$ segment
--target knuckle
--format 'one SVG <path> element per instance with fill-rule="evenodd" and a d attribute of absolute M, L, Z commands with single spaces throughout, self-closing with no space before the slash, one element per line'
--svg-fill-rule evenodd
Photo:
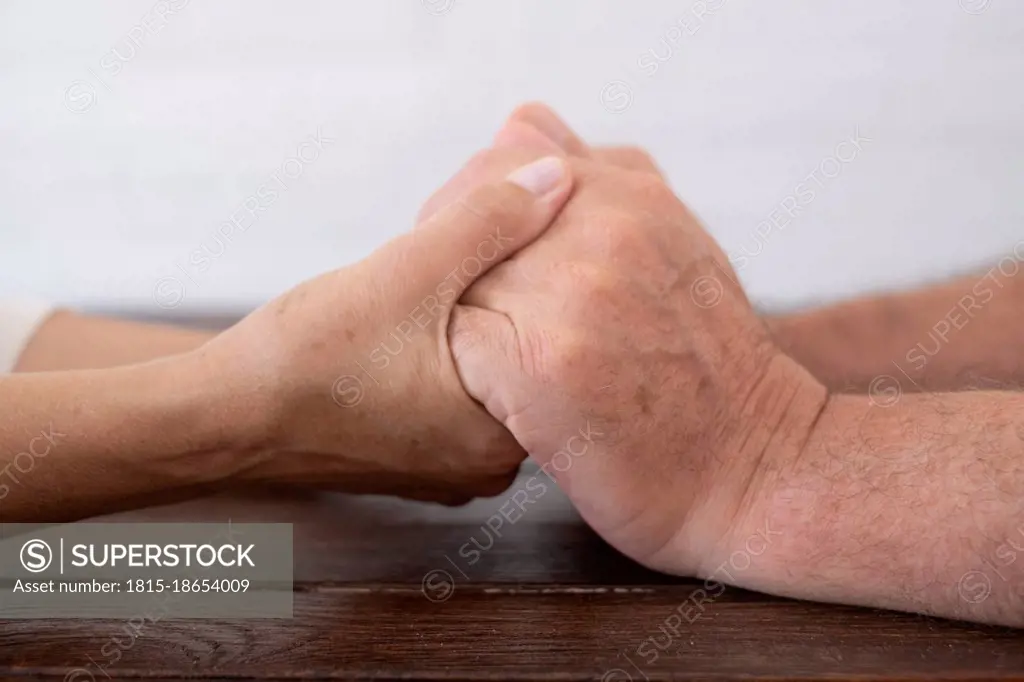
<path fill-rule="evenodd" d="M 618 277 L 609 269 L 592 263 L 575 261 L 564 264 L 560 269 L 554 289 L 573 293 L 562 301 L 559 311 L 560 323 L 556 329 L 545 329 L 533 339 L 532 354 L 540 359 L 553 376 L 563 378 L 574 373 L 579 365 L 584 362 L 593 343 L 593 321 L 602 317 L 610 309 L 610 303 L 620 285 Z"/>
<path fill-rule="evenodd" d="M 614 207 L 609 207 L 593 215 L 594 234 L 603 237 L 605 248 L 609 256 L 619 257 L 628 254 L 639 244 L 646 240 L 645 233 L 648 224 L 635 213 L 624 208 Z"/>
<path fill-rule="evenodd" d="M 578 327 L 573 327 L 561 331 L 552 345 L 548 360 L 548 371 L 553 383 L 564 389 L 576 385 L 579 381 L 580 374 L 585 372 L 585 365 L 589 362 L 591 346 L 588 334 L 582 329 Z"/>
<path fill-rule="evenodd" d="M 562 300 L 561 307 L 567 326 L 580 326 L 595 315 L 607 310 L 615 295 L 622 285 L 622 277 L 609 268 L 591 263 L 574 261 L 564 264 L 560 271 L 560 280 L 556 284 L 557 290 L 572 292 Z"/>
<path fill-rule="evenodd" d="M 585 299 L 591 292 L 600 287 L 602 280 L 608 276 L 603 268 L 593 263 L 581 261 L 570 261 L 563 264 L 556 273 L 556 277 L 560 279 L 558 289 L 573 292 L 573 296 L 567 298 L 565 302 L 570 303 L 577 300 Z"/>
<path fill-rule="evenodd" d="M 605 299 L 608 295 L 619 287 L 620 279 L 611 271 L 605 268 L 596 268 L 587 274 L 587 280 L 585 284 L 585 290 L 591 298 Z"/>
<path fill-rule="evenodd" d="M 638 197 L 640 201 L 649 202 L 654 211 L 661 207 L 678 202 L 676 196 L 664 181 L 659 177 L 648 174 L 638 174 L 630 179 L 631 189 Z"/>
<path fill-rule="evenodd" d="M 603 155 L 611 162 L 629 169 L 661 175 L 660 171 L 652 156 L 645 150 L 639 147 L 631 146 L 621 146 L 617 147 L 610 147 L 602 151 Z"/>
<path fill-rule="evenodd" d="M 479 325 L 474 322 L 472 315 L 466 313 L 461 306 L 456 306 L 452 311 L 449 321 L 448 332 L 448 340 L 452 355 L 456 362 L 462 359 L 468 354 L 481 345 L 482 335 Z"/>

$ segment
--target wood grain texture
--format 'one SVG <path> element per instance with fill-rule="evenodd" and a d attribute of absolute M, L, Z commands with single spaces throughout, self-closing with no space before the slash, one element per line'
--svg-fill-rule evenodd
<path fill-rule="evenodd" d="M 454 509 L 381 498 L 350 498 L 338 495 L 281 493 L 216 498 L 113 516 L 103 520 L 279 521 L 295 523 L 295 617 L 290 620 L 232 621 L 169 620 L 146 624 L 136 636 L 126 634 L 125 621 L 0 621 L 0 677 L 64 678 L 69 682 L 101 682 L 108 679 L 252 678 L 269 679 L 585 680 L 752 679 L 1024 679 L 1024 632 L 874 610 L 792 601 L 730 588 L 697 610 L 688 599 L 701 583 L 653 574 L 621 558 L 585 527 L 556 488 L 512 523 L 486 523 L 533 471 L 527 470 L 507 494 Z M 482 550 L 473 564 L 459 550 L 475 539 Z"/>
<path fill-rule="evenodd" d="M 193 676 L 399 678 L 410 675 L 426 679 L 573 679 L 695 679 L 720 676 L 787 677 L 852 676 L 874 678 L 956 678 L 973 673 L 1012 678 L 1024 671 L 1024 648 L 1020 634 L 1006 629 L 977 627 L 909 615 L 760 598 L 732 589 L 706 608 L 702 617 L 673 629 L 664 627 L 667 618 L 690 596 L 691 585 L 630 590 L 517 587 L 459 589 L 444 603 L 430 602 L 415 586 L 363 585 L 297 593 L 294 621 L 235 622 L 169 621 L 147 627 L 112 668 L 119 676 Z M 123 622 L 61 622 L 24 621 L 6 623 L 0 636 L 0 662 L 10 670 L 63 677 L 69 669 L 88 668 L 101 680 L 102 646 L 123 627 Z"/>

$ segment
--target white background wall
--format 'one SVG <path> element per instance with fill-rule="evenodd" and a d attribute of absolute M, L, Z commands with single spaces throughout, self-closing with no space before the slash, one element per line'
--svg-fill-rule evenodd
<path fill-rule="evenodd" d="M 0 1 L 0 295 L 35 295 L 70 303 L 158 312 L 153 290 L 177 277 L 185 291 L 178 313 L 256 304 L 308 276 L 358 259 L 387 238 L 409 228 L 418 205 L 473 152 L 484 145 L 513 106 L 527 98 L 549 101 L 592 142 L 636 142 L 653 150 L 675 187 L 729 251 L 758 246 L 751 232 L 843 141 L 858 131 L 871 140 L 782 232 L 774 232 L 741 275 L 761 303 L 791 305 L 932 279 L 1006 255 L 1024 235 L 1024 3 L 1007 0 L 734 0 L 557 0 L 401 0 L 296 2 L 171 0 L 177 12 L 151 23 L 155 36 L 138 28 L 153 2 Z M 178 267 L 205 244 L 216 250 L 215 230 L 319 128 L 334 141 L 248 230 L 190 281 Z M 667 56 L 666 36 L 675 42 L 671 56 L 652 74 L 637 63 Z M 696 19 L 705 4 L 718 9 Z"/>

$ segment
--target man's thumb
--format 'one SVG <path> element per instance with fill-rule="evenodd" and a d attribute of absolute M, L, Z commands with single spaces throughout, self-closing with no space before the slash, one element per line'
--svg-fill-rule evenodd
<path fill-rule="evenodd" d="M 402 263 L 415 273 L 409 284 L 419 291 L 427 289 L 443 291 L 445 296 L 438 297 L 451 306 L 472 283 L 490 269 L 533 241 L 548 227 L 570 195 L 572 180 L 567 162 L 556 156 L 548 156 L 521 167 L 510 174 L 500 183 L 480 186 L 463 199 L 438 211 L 425 224 L 395 240 L 389 247 Z"/>

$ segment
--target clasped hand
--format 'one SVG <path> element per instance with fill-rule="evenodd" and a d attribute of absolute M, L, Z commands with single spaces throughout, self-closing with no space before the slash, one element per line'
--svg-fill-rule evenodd
<path fill-rule="evenodd" d="M 8 417 L 0 426 L 0 451 L 7 451 L 0 515 L 11 522 L 71 520 L 248 484 L 292 484 L 457 504 L 506 490 L 527 455 L 561 486 L 586 521 L 611 545 L 650 568 L 796 597 L 911 610 L 1020 626 L 1024 609 L 1019 552 L 1020 500 L 1024 498 L 1024 398 L 1019 391 L 903 392 L 890 367 L 934 321 L 978 312 L 968 331 L 926 364 L 920 380 L 949 388 L 963 368 L 985 367 L 996 376 L 1018 377 L 1021 285 L 1005 273 L 880 300 L 865 300 L 767 324 L 756 316 L 723 252 L 668 187 L 649 158 L 639 150 L 590 148 L 544 106 L 528 105 L 515 112 L 493 141 L 426 203 L 417 226 L 357 263 L 303 283 L 216 336 L 55 314 L 33 338 L 17 372 L 0 380 Z M 840 392 L 852 373 L 869 395 Z M 720 593 L 721 586 L 705 583 L 693 601 Z M 79 363 L 57 372 L 48 355 Z M 998 582 L 986 576 L 999 561 Z"/>
<path fill-rule="evenodd" d="M 494 141 L 425 204 L 417 229 L 390 242 L 361 263 L 310 281 L 271 303 L 201 349 L 197 357 L 209 367 L 227 368 L 240 393 L 259 397 L 252 449 L 264 454 L 240 475 L 248 480 L 283 481 L 454 503 L 507 488 L 527 452 L 558 481 L 588 522 L 617 549 L 654 568 L 692 573 L 731 549 L 731 530 L 764 483 L 764 473 L 788 454 L 825 402 L 825 389 L 775 347 L 732 275 L 727 259 L 640 151 L 589 149 L 545 107 L 530 104 L 515 113 Z M 711 304 L 696 295 L 695 282 L 711 286 L 718 299 Z"/>

